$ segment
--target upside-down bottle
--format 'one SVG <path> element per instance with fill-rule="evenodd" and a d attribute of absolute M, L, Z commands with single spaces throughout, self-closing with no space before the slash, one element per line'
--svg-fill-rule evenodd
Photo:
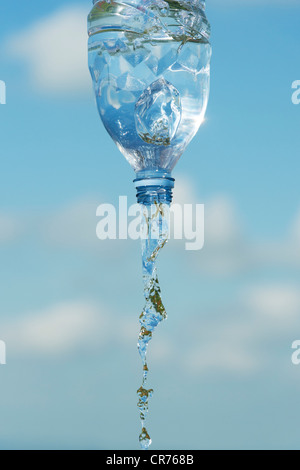
<path fill-rule="evenodd" d="M 185 149 L 198 130 L 204 118 L 208 100 L 209 88 L 211 48 L 209 41 L 210 27 L 205 15 L 205 0 L 115 0 L 95 1 L 88 18 L 89 48 L 89 67 L 93 81 L 99 114 L 106 129 L 136 173 L 135 184 L 137 191 L 138 202 L 148 205 L 155 201 L 167 204 L 171 202 L 174 180 L 171 175 L 172 170 Z"/>
<path fill-rule="evenodd" d="M 89 67 L 93 81 L 99 114 L 106 129 L 136 173 L 135 183 L 138 201 L 143 209 L 141 224 L 145 236 L 142 240 L 142 252 L 145 306 L 140 317 L 141 328 L 138 343 L 139 352 L 143 363 L 143 382 L 137 392 L 142 430 L 139 439 L 142 448 L 147 449 L 152 442 L 145 424 L 148 411 L 148 402 L 153 390 L 147 388 L 148 367 L 146 357 L 148 344 L 157 325 L 166 318 L 156 271 L 157 254 L 167 241 L 169 229 L 168 217 L 174 183 L 171 173 L 175 165 L 203 121 L 208 102 L 211 48 L 209 42 L 210 28 L 204 12 L 204 0 L 115 0 L 95 1 L 88 19 L 89 45 Z"/>

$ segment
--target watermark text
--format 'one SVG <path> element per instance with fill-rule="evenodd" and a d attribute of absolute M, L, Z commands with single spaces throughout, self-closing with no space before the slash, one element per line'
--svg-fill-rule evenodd
<path fill-rule="evenodd" d="M 102 204 L 98 206 L 96 214 L 100 219 L 97 225 L 96 232 L 98 239 L 103 240 L 109 239 L 114 240 L 118 239 L 122 240 L 129 239 L 133 240 L 150 238 L 157 239 L 163 236 L 177 240 L 186 240 L 185 246 L 186 250 L 190 251 L 201 250 L 204 245 L 204 204 L 173 204 L 170 209 L 166 204 L 157 205 L 153 204 L 149 209 L 139 204 L 134 204 L 128 207 L 127 196 L 119 196 L 119 208 L 111 204 Z M 141 223 L 146 218 L 152 218 L 153 224 Z M 162 224 L 157 223 L 157 216 L 160 211 L 162 218 Z M 151 232 L 149 235 L 149 226 Z M 147 211 L 151 211 L 150 215 Z"/>
<path fill-rule="evenodd" d="M 4 81 L 0 80 L 0 104 L 1 104 L 5 105 L 6 103 L 6 83 Z"/>
<path fill-rule="evenodd" d="M 300 340 L 295 340 L 292 344 L 292 349 L 294 349 L 295 350 L 292 355 L 291 359 L 293 364 L 298 366 L 299 364 L 300 366 Z"/>
<path fill-rule="evenodd" d="M 297 80 L 292 83 L 292 89 L 295 90 L 292 94 L 292 103 L 295 105 L 299 105 L 300 103 L 300 80 Z"/>
<path fill-rule="evenodd" d="M 5 365 L 6 363 L 6 345 L 4 341 L 0 340 L 0 365 Z"/>

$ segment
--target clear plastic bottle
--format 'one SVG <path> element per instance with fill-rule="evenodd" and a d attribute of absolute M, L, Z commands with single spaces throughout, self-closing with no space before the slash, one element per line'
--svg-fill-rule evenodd
<path fill-rule="evenodd" d="M 172 170 L 185 149 L 198 130 L 204 118 L 209 94 L 210 65 L 211 47 L 209 43 L 210 27 L 204 12 L 206 2 L 198 0 L 144 0 L 100 1 L 94 0 L 94 5 L 88 17 L 89 49 L 89 67 L 93 82 L 99 113 L 105 127 L 116 144 L 136 173 L 135 181 L 139 202 L 150 205 L 154 201 L 170 203 L 174 181 L 171 175 Z"/>
<path fill-rule="evenodd" d="M 147 348 L 155 329 L 167 316 L 161 298 L 161 293 L 157 277 L 156 262 L 159 252 L 167 242 L 169 231 L 169 210 L 174 182 L 171 173 L 176 163 L 202 123 L 208 102 L 211 52 L 209 41 L 210 28 L 204 13 L 204 1 L 196 0 L 113 0 L 95 1 L 88 19 L 89 45 L 89 66 L 93 82 L 99 113 L 106 129 L 136 173 L 137 198 L 143 209 L 141 221 L 142 232 L 146 235 L 142 240 L 142 254 L 145 306 L 139 318 L 141 326 L 138 342 L 138 347 L 143 365 L 143 382 L 137 392 L 142 431 L 138 439 L 143 450 L 149 448 L 151 439 L 146 427 L 146 419 L 148 412 L 148 403 L 154 391 L 148 385 Z"/>

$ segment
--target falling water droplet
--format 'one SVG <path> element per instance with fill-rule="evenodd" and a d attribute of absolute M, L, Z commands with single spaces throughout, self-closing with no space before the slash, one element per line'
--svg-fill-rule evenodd
<path fill-rule="evenodd" d="M 136 103 L 135 108 L 135 123 L 137 132 L 140 138 L 146 142 L 157 145 L 162 145 L 166 146 L 170 144 L 175 135 L 179 125 L 182 111 L 179 91 L 170 83 L 162 77 L 151 84 L 142 94 Z"/>
<path fill-rule="evenodd" d="M 147 450 L 151 444 L 152 442 L 152 441 L 146 429 L 147 428 L 142 428 L 142 431 L 139 437 L 139 441 L 142 449 L 145 450 Z"/>

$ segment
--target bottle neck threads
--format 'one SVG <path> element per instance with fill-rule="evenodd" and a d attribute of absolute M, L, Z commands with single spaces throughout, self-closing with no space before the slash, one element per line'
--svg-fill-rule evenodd
<path fill-rule="evenodd" d="M 135 186 L 137 190 L 137 202 L 140 204 L 147 205 L 164 203 L 170 205 L 172 201 L 173 192 L 172 191 L 174 187 L 174 178 L 172 178 L 170 173 L 162 171 L 143 171 L 137 173 L 134 182 Z"/>

